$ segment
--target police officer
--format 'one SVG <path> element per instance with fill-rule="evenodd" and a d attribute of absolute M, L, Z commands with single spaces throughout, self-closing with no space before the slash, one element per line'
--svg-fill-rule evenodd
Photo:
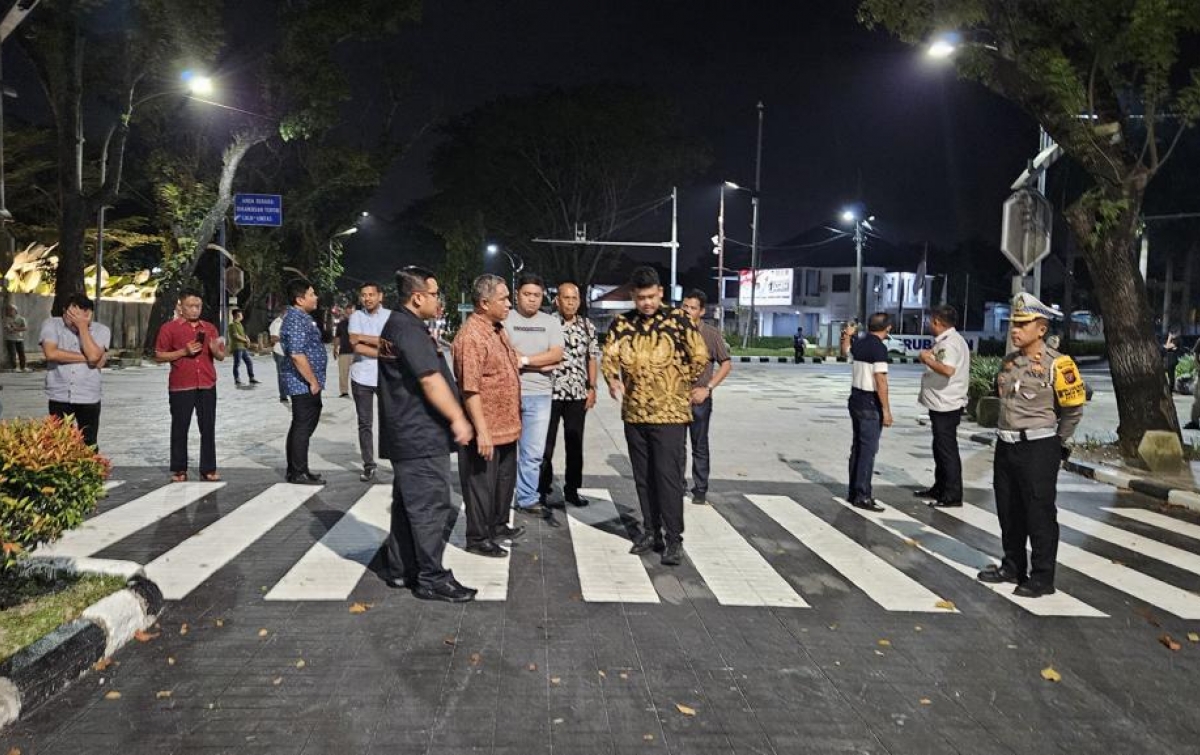
<path fill-rule="evenodd" d="M 1050 319 L 1062 316 L 1030 294 L 1020 293 L 1012 300 L 1011 337 L 1015 350 L 1005 357 L 997 381 L 1000 408 L 994 466 L 994 491 L 1005 556 L 999 566 L 991 566 L 978 573 L 978 580 L 990 583 L 1016 582 L 1015 595 L 1032 598 L 1054 593 L 1054 577 L 1059 534 L 1055 506 L 1057 473 L 1061 462 L 1070 454 L 1065 444 L 1081 421 L 1086 395 L 1083 380 L 1073 360 L 1047 347 L 1045 339 Z M 1031 550 L 1027 571 L 1026 540 Z"/>

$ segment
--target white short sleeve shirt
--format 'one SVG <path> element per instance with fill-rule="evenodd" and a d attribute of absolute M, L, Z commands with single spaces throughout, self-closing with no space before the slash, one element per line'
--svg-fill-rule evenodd
<path fill-rule="evenodd" d="M 348 332 L 352 335 L 380 336 L 391 314 L 390 310 L 381 306 L 372 314 L 363 309 L 356 309 L 351 315 L 348 326 Z M 378 383 L 378 366 L 377 359 L 355 352 L 353 362 L 350 368 L 350 376 L 353 383 L 370 387 L 376 387 Z"/>
<path fill-rule="evenodd" d="M 932 350 L 937 361 L 954 368 L 954 374 L 947 378 L 927 367 L 922 376 L 919 403 L 932 411 L 939 412 L 955 411 L 963 408 L 967 405 L 970 364 L 970 349 L 965 339 L 954 328 L 945 331 L 935 340 Z"/>

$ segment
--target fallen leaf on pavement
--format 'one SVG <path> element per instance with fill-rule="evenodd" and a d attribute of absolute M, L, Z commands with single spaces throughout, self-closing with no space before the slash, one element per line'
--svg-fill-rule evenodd
<path fill-rule="evenodd" d="M 553 723 L 557 725 L 558 724 L 562 724 L 565 720 L 561 718 L 555 718 L 554 720 L 553 718 Z"/>
<path fill-rule="evenodd" d="M 306 667 L 306 662 L 302 659 L 298 659 L 295 664 L 295 668 L 302 669 Z"/>
<path fill-rule="evenodd" d="M 258 636 L 261 637 L 266 637 L 269 635 L 269 631 L 265 628 L 261 628 L 258 632 Z"/>
<path fill-rule="evenodd" d="M 550 684 L 555 686 L 559 685 L 561 681 L 561 677 L 551 677 L 549 681 L 550 681 Z"/>
<path fill-rule="evenodd" d="M 18 747 L 14 747 L 9 750 L 7 755 L 22 755 L 22 751 Z"/>
<path fill-rule="evenodd" d="M 532 672 L 537 671 L 538 667 L 536 663 L 529 663 L 526 667 L 528 671 Z"/>
<path fill-rule="evenodd" d="M 1173 652 L 1177 652 L 1181 649 L 1181 645 L 1177 642 L 1168 634 L 1165 633 L 1158 638 L 1159 642 Z"/>
<path fill-rule="evenodd" d="M 107 657 L 101 659 L 92 665 L 95 671 L 103 671 L 109 667 L 112 663 L 111 657 Z"/>
<path fill-rule="evenodd" d="M 448 636 L 443 639 L 443 645 L 452 647 L 456 646 L 457 642 L 456 638 L 452 636 Z"/>
<path fill-rule="evenodd" d="M 629 678 L 627 672 L 620 672 L 619 674 L 619 678 L 623 680 L 627 680 Z"/>
<path fill-rule="evenodd" d="M 283 677 L 277 677 L 273 679 L 272 684 L 275 686 L 279 686 L 283 681 Z"/>
<path fill-rule="evenodd" d="M 919 625 L 915 626 L 914 627 L 914 631 L 920 632 L 923 631 L 923 627 Z"/>
<path fill-rule="evenodd" d="M 932 704 L 932 700 L 928 698 L 921 698 L 918 702 L 922 705 L 930 705 Z"/>
<path fill-rule="evenodd" d="M 219 628 L 224 627 L 224 620 L 219 618 L 215 620 L 215 626 Z"/>
<path fill-rule="evenodd" d="M 1142 607 L 1135 609 L 1135 612 L 1153 626 L 1160 627 L 1161 623 L 1149 608 Z"/>
<path fill-rule="evenodd" d="M 373 607 L 373 603 L 368 603 L 356 602 L 349 607 L 349 613 L 354 614 L 361 614 L 366 612 Z"/>
<path fill-rule="evenodd" d="M 605 678 L 607 677 L 606 671 L 602 670 L 598 670 L 598 673 L 600 677 Z"/>
<path fill-rule="evenodd" d="M 918 542 L 911 538 L 907 538 L 903 541 L 908 545 L 914 547 L 918 547 Z"/>
<path fill-rule="evenodd" d="M 179 634 L 184 635 L 188 634 L 189 628 L 188 623 L 183 623 L 180 627 Z"/>
<path fill-rule="evenodd" d="M 163 699 L 170 698 L 173 693 L 171 690 L 161 690 L 156 693 L 156 699 Z"/>
<path fill-rule="evenodd" d="M 1186 635 L 1189 641 L 1195 643 L 1200 642 L 1200 633 L 1190 632 Z"/>
<path fill-rule="evenodd" d="M 1042 670 L 1041 673 L 1042 678 L 1051 682 L 1058 682 L 1062 680 L 1061 674 L 1052 667 L 1047 667 Z"/>
<path fill-rule="evenodd" d="M 150 641 L 159 637 L 161 633 L 153 633 L 142 630 L 139 630 L 134 633 L 134 637 L 137 641 L 145 643 Z"/>
<path fill-rule="evenodd" d="M 655 735 L 653 734 L 644 734 L 643 736 L 643 740 L 646 741 L 654 741 L 655 739 Z"/>
<path fill-rule="evenodd" d="M 482 658 L 481 654 L 476 652 L 477 653 L 472 653 L 469 657 L 469 665 L 478 667 L 482 662 Z"/>
<path fill-rule="evenodd" d="M 941 600 L 934 604 L 936 608 L 948 610 L 955 610 L 956 608 L 955 604 L 951 601 L 947 600 Z"/>
<path fill-rule="evenodd" d="M 691 717 L 696 715 L 696 710 L 686 705 L 677 703 L 676 706 L 677 710 L 683 715 Z"/>
<path fill-rule="evenodd" d="M 532 560 L 534 561 L 538 561 L 539 559 L 539 555 L 537 554 L 532 554 Z"/>
<path fill-rule="evenodd" d="M 885 656 L 885 653 L 881 652 L 883 651 L 876 650 L 874 651 L 877 656 Z"/>
<path fill-rule="evenodd" d="M 892 643 L 886 639 L 880 639 L 877 644 L 884 647 L 890 647 Z"/>
<path fill-rule="evenodd" d="M 171 666 L 175 665 L 176 661 L 174 657 L 168 657 L 167 660 L 168 665 L 172 665 Z"/>
<path fill-rule="evenodd" d="M 121 693 L 115 690 L 111 690 L 104 695 L 104 699 L 109 700 L 116 700 L 121 698 Z"/>

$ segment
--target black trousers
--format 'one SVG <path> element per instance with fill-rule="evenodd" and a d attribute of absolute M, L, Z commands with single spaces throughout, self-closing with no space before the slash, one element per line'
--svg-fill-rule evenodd
<path fill-rule="evenodd" d="M 933 435 L 932 448 L 935 465 L 935 481 L 933 487 L 937 499 L 947 501 L 961 501 L 963 496 L 962 485 L 962 467 L 958 444 L 957 429 L 961 419 L 962 409 L 952 411 L 940 412 L 930 410 L 929 415 Z"/>
<path fill-rule="evenodd" d="M 23 341 L 17 340 L 6 340 L 5 343 L 10 361 L 17 367 L 22 370 L 26 369 L 26 355 Z"/>
<path fill-rule="evenodd" d="M 994 491 L 1004 553 L 1003 565 L 1023 579 L 1028 565 L 1030 583 L 1041 586 L 1053 586 L 1059 536 L 1055 505 L 1057 476 L 1061 459 L 1061 446 L 1056 436 L 1045 439 L 1012 443 L 997 442 L 994 465 Z M 1027 540 L 1032 553 L 1027 563 L 1026 544 Z"/>
<path fill-rule="evenodd" d="M 451 503 L 449 454 L 439 456 L 393 462 L 393 498 L 391 514 L 391 530 L 383 548 L 382 577 L 431 588 L 443 584 L 454 577 L 442 564 L 445 547 L 457 514 Z"/>
<path fill-rule="evenodd" d="M 292 476 L 309 473 L 308 454 L 310 439 L 318 424 L 322 411 L 322 400 L 320 394 L 303 393 L 290 396 L 291 404 L 292 420 L 288 431 L 286 443 L 287 465 L 287 475 Z"/>
<path fill-rule="evenodd" d="M 170 449 L 170 470 L 177 473 L 186 472 L 188 468 L 188 440 L 193 412 L 196 416 L 201 439 L 200 463 L 199 470 L 201 475 L 216 472 L 215 429 L 215 418 L 217 403 L 216 388 L 169 391 L 169 402 L 171 418 Z"/>
<path fill-rule="evenodd" d="M 474 441 L 459 450 L 459 466 L 460 482 L 466 510 L 466 540 L 468 545 L 478 545 L 495 537 L 498 531 L 508 523 L 516 483 L 517 469 L 517 441 L 495 446 L 491 460 L 485 460 L 480 454 Z"/>
<path fill-rule="evenodd" d="M 563 425 L 566 462 L 564 481 L 564 496 L 570 500 L 578 496 L 577 491 L 582 485 L 583 451 L 584 432 L 587 412 L 586 407 L 586 400 L 553 400 L 545 448 L 540 473 L 538 491 L 541 496 L 549 495 L 552 489 L 553 479 L 552 459 L 554 454 L 560 421 Z"/>
<path fill-rule="evenodd" d="M 669 543 L 681 543 L 684 529 L 683 512 L 683 497 L 685 485 L 686 424 L 643 424 L 625 423 L 625 433 L 645 530 L 658 538 L 660 529 L 665 530 L 665 540 Z"/>
<path fill-rule="evenodd" d="M 689 427 L 692 461 L 692 493 L 695 498 L 702 499 L 707 495 L 710 466 L 709 440 L 708 436 L 713 406 L 711 396 L 700 404 L 691 404 L 693 419 Z"/>
<path fill-rule="evenodd" d="M 373 428 L 374 406 L 378 391 L 376 387 L 364 385 L 351 381 L 351 388 L 356 410 L 360 452 L 365 470 L 376 468 L 373 452 L 374 439 L 373 434 Z"/>
<path fill-rule="evenodd" d="M 48 413 L 53 416 L 62 418 L 68 415 L 74 416 L 76 426 L 80 429 L 87 445 L 97 447 L 98 431 L 101 408 L 101 403 L 85 404 L 49 401 Z"/>

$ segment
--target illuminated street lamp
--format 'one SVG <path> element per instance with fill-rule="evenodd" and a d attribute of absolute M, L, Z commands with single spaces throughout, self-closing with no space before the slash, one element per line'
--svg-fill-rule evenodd
<path fill-rule="evenodd" d="M 499 253 L 503 253 L 509 261 L 512 272 L 512 285 L 511 294 L 515 306 L 517 286 L 516 288 L 517 275 L 523 270 L 524 264 L 520 256 L 513 253 L 501 245 L 496 243 L 489 243 L 486 247 L 487 254 L 493 256 Z"/>
<path fill-rule="evenodd" d="M 860 324 L 865 321 L 864 303 L 862 296 L 862 256 L 864 240 L 864 230 L 873 230 L 870 223 L 876 219 L 873 215 L 863 219 L 855 209 L 845 209 L 840 216 L 844 223 L 854 223 L 854 235 L 856 254 L 856 262 L 853 291 L 854 301 L 854 310 L 856 318 Z"/>

